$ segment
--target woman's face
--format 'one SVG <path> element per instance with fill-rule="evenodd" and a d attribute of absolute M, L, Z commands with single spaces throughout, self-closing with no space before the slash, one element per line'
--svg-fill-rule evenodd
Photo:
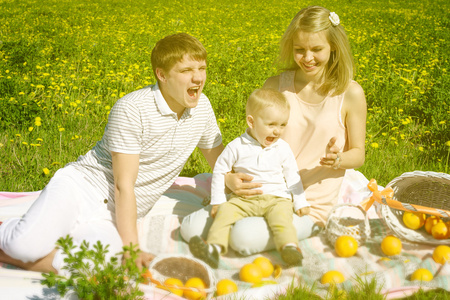
<path fill-rule="evenodd" d="M 313 77 L 322 75 L 330 58 L 331 52 L 331 46 L 327 39 L 324 31 L 316 32 L 311 32 L 297 31 L 293 37 L 293 56 L 296 63 L 305 74 Z"/>

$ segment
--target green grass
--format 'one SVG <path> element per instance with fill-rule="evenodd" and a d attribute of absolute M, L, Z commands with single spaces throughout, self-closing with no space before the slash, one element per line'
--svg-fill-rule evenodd
<path fill-rule="evenodd" d="M 100 139 L 111 107 L 120 96 L 154 82 L 149 60 L 152 47 L 161 37 L 180 31 L 188 32 L 201 40 L 209 52 L 208 80 L 205 90 L 213 105 L 226 143 L 244 131 L 244 104 L 250 92 L 263 84 L 264 80 L 278 72 L 274 65 L 279 39 L 291 19 L 300 8 L 298 1 L 287 0 L 277 1 L 189 1 L 169 0 L 165 2 L 147 0 L 129 1 L 89 1 L 85 0 L 63 1 L 4 1 L 0 2 L 2 21 L 0 25 L 0 181 L 0 191 L 28 191 L 42 189 L 56 170 L 85 153 Z M 449 4 L 445 0 L 431 1 L 349 1 L 321 1 L 317 3 L 337 12 L 350 38 L 356 62 L 356 79 L 365 89 L 369 110 L 367 128 L 367 147 L 366 162 L 359 170 L 369 178 L 374 178 L 383 185 L 404 172 L 419 170 L 449 172 L 450 129 L 448 91 L 450 87 L 450 77 L 448 72 L 450 43 Z M 210 171 L 202 157 L 196 151 L 181 174 L 187 176 Z M 40 127 L 35 124 L 35 117 L 43 119 Z M 318 2 L 304 0 L 301 7 Z"/>
<path fill-rule="evenodd" d="M 365 90 L 368 106 L 366 162 L 359 170 L 368 178 L 375 178 L 381 186 L 405 172 L 419 170 L 449 173 L 450 139 L 449 73 L 450 45 L 450 3 L 445 0 L 380 0 L 311 1 L 277 0 L 260 1 L 172 0 L 161 1 L 151 0 L 122 1 L 116 0 L 0 0 L 0 155 L 0 191 L 32 191 L 42 189 L 56 171 L 67 163 L 86 153 L 101 138 L 110 108 L 120 96 L 155 82 L 151 69 L 150 54 L 155 42 L 168 34 L 186 32 L 199 38 L 208 51 L 208 79 L 205 92 L 212 102 L 226 144 L 245 130 L 244 107 L 248 95 L 269 77 L 278 73 L 275 65 L 280 37 L 292 18 L 300 8 L 314 4 L 322 5 L 337 13 L 349 36 L 355 59 L 357 80 Z M 197 150 L 185 166 L 182 175 L 190 176 L 211 170 Z"/>

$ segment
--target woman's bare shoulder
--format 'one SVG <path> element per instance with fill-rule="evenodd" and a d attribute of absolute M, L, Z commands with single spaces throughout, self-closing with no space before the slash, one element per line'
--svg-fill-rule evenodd
<path fill-rule="evenodd" d="M 366 107 L 366 101 L 365 94 L 363 89 L 357 82 L 353 81 L 354 82 L 351 82 L 345 93 L 344 101 L 346 106 L 352 108 L 354 108 L 358 110 L 367 108 Z"/>

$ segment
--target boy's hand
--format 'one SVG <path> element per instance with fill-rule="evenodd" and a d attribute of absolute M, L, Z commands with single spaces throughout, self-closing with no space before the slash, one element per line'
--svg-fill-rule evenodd
<path fill-rule="evenodd" d="M 213 205 L 211 211 L 211 217 L 215 218 L 216 215 L 218 210 L 219 205 Z"/>
<path fill-rule="evenodd" d="M 262 191 L 254 188 L 258 188 L 262 186 L 260 183 L 252 183 L 253 177 L 250 175 L 242 173 L 227 173 L 225 176 L 226 187 L 228 188 L 235 194 L 242 197 L 262 194 Z"/>
<path fill-rule="evenodd" d="M 297 215 L 301 217 L 301 216 L 306 215 L 308 215 L 310 212 L 310 207 L 306 207 L 302 208 L 296 211 Z"/>

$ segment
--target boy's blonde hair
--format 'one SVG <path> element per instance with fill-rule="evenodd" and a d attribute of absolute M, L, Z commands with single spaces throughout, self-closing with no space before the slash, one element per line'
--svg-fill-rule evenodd
<path fill-rule="evenodd" d="M 353 78 L 354 64 L 349 41 L 344 29 L 341 25 L 333 26 L 329 18 L 331 12 L 327 9 L 319 6 L 310 6 L 299 11 L 286 30 L 280 42 L 280 53 L 278 59 L 281 69 L 288 70 L 294 70 L 299 68 L 293 57 L 293 37 L 296 32 L 301 31 L 314 33 L 324 31 L 332 49 L 329 63 L 325 68 L 323 83 L 318 91 L 325 95 L 330 92 L 334 95 L 342 94 L 347 88 Z"/>
<path fill-rule="evenodd" d="M 151 56 L 151 63 L 155 78 L 159 79 L 156 73 L 156 69 L 159 68 L 165 71 L 169 71 L 175 64 L 183 59 L 184 55 L 187 55 L 191 58 L 198 61 L 206 61 L 207 57 L 207 53 L 206 50 L 199 40 L 185 33 L 178 33 L 176 34 L 170 35 L 158 41 L 152 51 Z"/>
<path fill-rule="evenodd" d="M 246 106 L 246 115 L 252 115 L 256 114 L 263 109 L 269 107 L 277 107 L 283 109 L 290 110 L 290 105 L 288 101 L 284 95 L 280 92 L 274 89 L 261 88 L 256 90 L 252 92 L 248 99 Z"/>

